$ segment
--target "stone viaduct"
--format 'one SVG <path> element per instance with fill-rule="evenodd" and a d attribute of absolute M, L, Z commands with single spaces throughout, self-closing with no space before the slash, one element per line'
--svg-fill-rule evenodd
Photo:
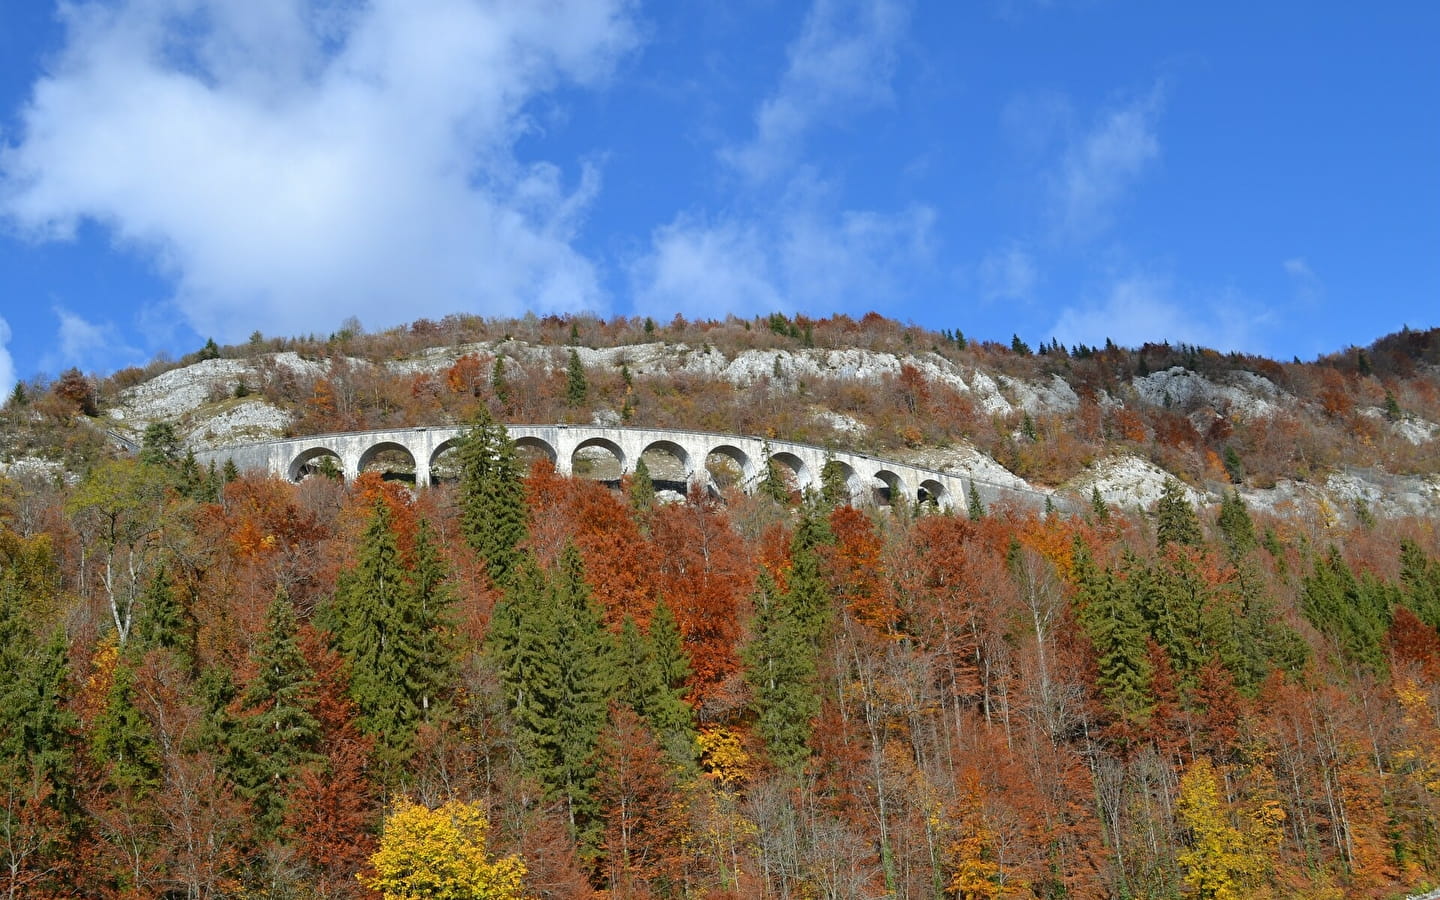
<path fill-rule="evenodd" d="M 789 471 L 798 489 L 818 488 L 822 467 L 830 460 L 842 467 L 854 502 L 888 504 L 900 496 L 912 503 L 932 502 L 944 508 L 964 507 L 972 484 L 985 505 L 1003 501 L 1030 508 L 1044 507 L 1046 494 L 883 459 L 799 443 L 688 430 L 567 425 L 507 425 L 509 435 L 523 454 L 548 457 L 560 474 L 583 474 L 609 481 L 633 472 L 642 455 L 657 484 L 682 488 L 692 482 L 709 487 L 736 484 L 749 491 L 760 481 L 766 456 Z M 422 426 L 411 428 L 317 435 L 240 445 L 195 454 L 201 464 L 232 462 L 242 471 L 264 471 L 297 482 L 318 469 L 327 458 L 348 480 L 371 468 L 408 478 L 412 472 L 416 486 L 433 485 L 453 471 L 452 451 L 463 426 Z M 1056 495 L 1054 502 L 1062 511 L 1076 504 Z"/>

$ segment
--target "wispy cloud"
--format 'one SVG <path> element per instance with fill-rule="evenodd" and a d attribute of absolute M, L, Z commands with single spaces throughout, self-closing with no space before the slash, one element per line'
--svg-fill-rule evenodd
<path fill-rule="evenodd" d="M 685 212 L 653 231 L 649 247 L 628 266 L 636 310 L 713 316 L 784 310 L 852 311 L 879 307 L 903 297 L 915 274 L 930 266 L 934 211 L 920 204 L 893 211 L 848 208 L 836 200 L 833 186 L 820 177 L 804 152 L 804 136 L 821 123 L 834 123 L 889 97 L 896 50 L 908 24 L 909 6 L 896 0 L 815 0 L 789 53 L 789 64 L 775 91 L 757 108 L 754 136 L 745 143 L 723 147 L 719 158 L 742 177 L 738 193 L 722 213 Z"/>
<path fill-rule="evenodd" d="M 1306 305 L 1314 304 L 1324 297 L 1324 286 L 1322 281 L 1314 272 L 1304 258 L 1296 257 L 1284 261 L 1282 265 L 1285 271 L 1290 278 L 1298 299 Z"/>
<path fill-rule="evenodd" d="M 113 324 L 108 322 L 93 322 L 61 306 L 56 306 L 52 308 L 58 320 L 55 347 L 41 357 L 41 366 L 46 369 L 56 369 L 68 366 L 75 366 L 85 369 L 104 368 L 117 360 L 138 356 L 139 352 L 126 344 Z"/>
<path fill-rule="evenodd" d="M 23 110 L 20 141 L 0 154 L 0 214 L 36 239 L 67 239 L 84 219 L 105 224 L 119 242 L 145 253 L 175 282 L 174 306 L 198 333 L 234 340 L 257 328 L 286 334 L 328 328 L 350 313 L 376 324 L 466 309 L 489 313 L 602 307 L 606 302 L 594 264 L 572 246 L 600 180 L 595 168 L 521 160 L 514 147 L 530 126 L 524 110 L 533 99 L 563 84 L 595 85 L 636 41 L 627 0 L 555 0 L 545 3 L 490 4 L 464 0 L 381 0 L 354 6 L 314 0 L 236 3 L 225 0 L 118 0 L 114 3 L 62 5 L 67 43 Z"/>
<path fill-rule="evenodd" d="M 1065 344 L 1103 345 L 1107 338 L 1122 346 L 1139 346 L 1147 342 L 1189 343 L 1225 351 L 1265 352 L 1265 331 L 1274 323 L 1268 311 L 1232 292 L 1210 294 L 1177 286 L 1168 276 L 1144 273 L 1128 273 L 1111 279 L 1093 300 L 1063 309 L 1053 328 L 1054 335 Z"/>
<path fill-rule="evenodd" d="M 775 214 L 750 217 L 729 216 L 711 220 L 685 215 L 654 231 L 650 250 L 633 264 L 630 274 L 638 311 L 681 311 L 693 315 L 753 314 L 769 311 L 821 310 L 831 312 L 878 308 L 905 295 L 909 273 L 929 265 L 933 212 L 921 206 L 894 213 L 833 209 L 817 199 L 798 199 L 782 206 Z"/>
<path fill-rule="evenodd" d="M 1092 238 L 1108 228 L 1124 195 L 1161 156 L 1157 125 L 1162 106 L 1163 92 L 1158 85 L 1143 96 L 1121 105 L 1105 110 L 1091 127 L 1070 141 L 1057 170 L 1051 177 L 1052 213 L 1056 229 L 1066 238 L 1081 240 Z"/>
<path fill-rule="evenodd" d="M 6 401 L 16 382 L 16 378 L 13 360 L 7 348 L 12 335 L 9 325 L 4 318 L 0 316 L 0 406 Z"/>
<path fill-rule="evenodd" d="M 909 4 L 900 0 L 815 0 L 806 17 L 800 34 L 788 51 L 788 65 L 774 93 L 755 112 L 755 135 L 744 143 L 723 149 L 720 156 L 750 181 L 764 181 L 784 171 L 800 155 L 805 136 L 818 125 L 848 117 L 860 110 L 889 100 L 898 45 L 908 26 L 910 14 Z"/>
<path fill-rule="evenodd" d="M 1034 256 L 1017 243 L 993 252 L 983 258 L 978 268 L 979 289 L 981 298 L 987 301 L 1008 300 L 1024 301 L 1030 299 L 1039 280 L 1039 270 Z"/>

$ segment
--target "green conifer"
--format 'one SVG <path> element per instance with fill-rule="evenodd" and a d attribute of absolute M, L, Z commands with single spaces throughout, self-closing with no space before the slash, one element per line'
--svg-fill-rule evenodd
<path fill-rule="evenodd" d="M 635 470 L 630 480 L 629 497 L 632 508 L 643 516 L 653 509 L 656 499 L 656 489 L 650 474 L 648 466 L 643 457 L 637 460 Z"/>
<path fill-rule="evenodd" d="M 1223 498 L 1217 524 L 1226 543 L 1230 550 L 1232 557 L 1239 557 L 1259 546 L 1253 523 L 1245 503 L 1237 491 L 1228 491 Z"/>
<path fill-rule="evenodd" d="M 1078 619 L 1094 647 L 1098 668 L 1097 685 L 1107 708 L 1122 721 L 1133 727 L 1141 727 L 1148 721 L 1153 703 L 1150 693 L 1151 674 L 1146 644 L 1147 632 L 1137 599 L 1130 582 L 1118 580 L 1111 571 L 1101 569 L 1093 560 L 1087 547 L 1077 537 L 1075 541 L 1073 576 L 1077 589 Z"/>
<path fill-rule="evenodd" d="M 134 687 L 135 671 L 128 653 L 116 662 L 104 705 L 91 730 L 90 743 L 91 758 L 104 771 L 110 784 L 133 796 L 143 795 L 159 785 L 161 772 L 159 749 L 151 725 L 135 705 Z"/>
<path fill-rule="evenodd" d="M 316 684 L 313 670 L 299 648 L 294 607 L 283 591 L 279 592 L 268 609 L 266 629 L 253 655 L 256 673 L 239 697 L 236 726 L 231 734 L 231 769 L 238 793 L 253 805 L 258 832 L 263 837 L 274 837 L 284 820 L 287 788 L 305 766 L 321 761 L 321 727 L 313 713 Z"/>
<path fill-rule="evenodd" d="M 528 533 L 527 510 L 518 456 L 505 428 L 491 419 L 487 410 L 482 407 L 472 424 L 456 439 L 461 468 L 460 481 L 461 531 L 467 542 L 485 561 L 489 575 L 496 585 L 504 585 L 518 560 L 519 546 Z"/>
<path fill-rule="evenodd" d="M 756 731 L 764 741 L 772 761 L 783 771 L 798 775 L 808 758 L 812 723 L 820 710 L 815 649 L 808 639 L 808 629 L 790 594 L 779 591 L 768 573 L 761 572 L 754 598 L 753 638 L 742 651 L 756 719 Z"/>
<path fill-rule="evenodd" d="M 968 487 L 968 493 L 967 514 L 970 520 L 977 521 L 985 517 L 985 508 L 979 494 L 976 486 L 972 480 Z"/>
<path fill-rule="evenodd" d="M 569 352 L 569 356 L 567 365 L 566 398 L 568 405 L 575 407 L 583 405 L 588 397 L 588 383 L 584 367 L 577 351 L 572 348 Z"/>
<path fill-rule="evenodd" d="M 1188 546 L 1199 546 L 1202 542 L 1200 525 L 1194 509 L 1186 497 L 1182 485 L 1172 477 L 1166 481 L 1156 508 L 1156 546 L 1162 549 L 1170 543 Z"/>

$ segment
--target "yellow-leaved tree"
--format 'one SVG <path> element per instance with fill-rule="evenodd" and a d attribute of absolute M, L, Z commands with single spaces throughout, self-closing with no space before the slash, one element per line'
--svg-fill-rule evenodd
<path fill-rule="evenodd" d="M 360 874 L 359 878 L 367 887 L 381 892 L 385 900 L 514 900 L 521 897 L 521 883 L 526 869 L 520 857 L 514 855 L 491 861 L 487 851 L 488 822 L 481 804 L 452 801 L 435 810 L 402 799 L 384 821 L 379 851 L 369 859 L 375 875 Z"/>
<path fill-rule="evenodd" d="M 1177 804 L 1178 813 L 1190 836 L 1189 846 L 1177 859 L 1186 870 L 1185 881 L 1202 900 L 1252 900 L 1269 896 L 1266 883 L 1271 866 L 1270 858 L 1283 813 L 1266 805 L 1259 806 L 1237 824 L 1221 792 L 1216 770 L 1206 757 L 1197 757 L 1181 779 Z"/>

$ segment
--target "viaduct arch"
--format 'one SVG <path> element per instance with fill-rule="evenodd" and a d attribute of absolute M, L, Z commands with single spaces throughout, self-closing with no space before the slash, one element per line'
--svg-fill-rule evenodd
<path fill-rule="evenodd" d="M 681 477 L 664 480 L 713 485 L 716 481 L 706 463 L 720 461 L 733 475 L 731 481 L 750 491 L 760 482 L 767 457 L 788 471 L 797 489 L 819 488 L 820 473 L 828 461 L 839 465 L 854 503 L 888 505 L 902 498 L 908 503 L 933 503 L 943 508 L 964 507 L 972 487 L 986 506 L 1001 501 L 1039 510 L 1049 498 L 1062 512 L 1080 508 L 1075 501 L 1056 495 L 996 484 L 895 461 L 788 441 L 678 429 L 519 424 L 506 426 L 510 437 L 522 452 L 547 456 L 561 475 L 572 475 L 598 454 L 608 454 L 620 475 L 634 473 L 637 461 L 648 455 L 663 454 Z M 444 467 L 442 456 L 454 446 L 462 426 L 422 426 L 411 428 L 316 435 L 226 447 L 195 454 L 201 464 L 233 462 L 240 471 L 263 471 L 295 482 L 329 462 L 349 481 L 382 457 L 414 471 L 416 486 L 432 485 Z"/>

